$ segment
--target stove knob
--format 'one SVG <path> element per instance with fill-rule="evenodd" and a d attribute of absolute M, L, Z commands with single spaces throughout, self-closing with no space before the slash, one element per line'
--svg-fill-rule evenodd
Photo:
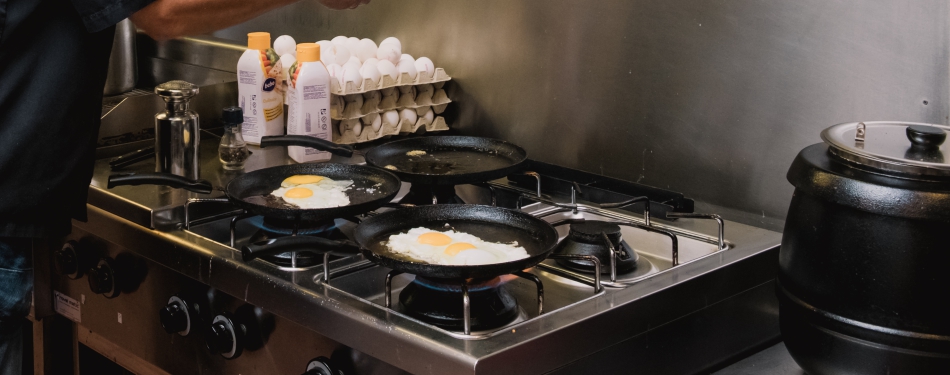
<path fill-rule="evenodd" d="M 53 253 L 55 271 L 60 275 L 69 277 L 71 279 L 78 279 L 82 277 L 84 269 L 81 265 L 82 248 L 78 242 L 71 240 L 65 243 L 62 248 Z"/>
<path fill-rule="evenodd" d="M 206 339 L 208 349 L 213 352 L 221 354 L 225 359 L 233 359 L 239 357 L 243 350 L 245 331 L 244 326 L 234 321 L 230 314 L 221 314 L 214 317 L 208 330 Z"/>
<path fill-rule="evenodd" d="M 119 295 L 119 290 L 116 281 L 116 275 L 112 258 L 101 258 L 95 267 L 89 270 L 89 279 L 88 277 L 89 286 L 93 293 L 101 294 L 109 298 L 113 298 Z"/>
<path fill-rule="evenodd" d="M 311 360 L 307 365 L 306 372 L 302 375 L 345 375 L 341 370 L 335 368 L 329 358 L 321 356 Z"/>
<path fill-rule="evenodd" d="M 167 333 L 177 333 L 182 336 L 186 336 L 190 334 L 193 326 L 192 323 L 194 320 L 197 324 L 198 315 L 197 306 L 190 305 L 178 296 L 172 296 L 169 300 L 167 305 L 159 311 L 159 317 L 162 326 Z"/>

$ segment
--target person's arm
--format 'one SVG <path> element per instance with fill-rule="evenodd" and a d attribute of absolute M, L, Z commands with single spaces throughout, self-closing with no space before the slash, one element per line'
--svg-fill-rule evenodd
<path fill-rule="evenodd" d="M 156 40 L 165 40 L 187 35 L 194 35 L 208 33 L 241 23 L 274 9 L 296 2 L 297 0 L 157 0 L 133 14 L 130 18 L 135 25 Z M 363 4 L 369 3 L 369 0 L 319 0 L 323 5 L 333 9 L 351 9 Z"/>

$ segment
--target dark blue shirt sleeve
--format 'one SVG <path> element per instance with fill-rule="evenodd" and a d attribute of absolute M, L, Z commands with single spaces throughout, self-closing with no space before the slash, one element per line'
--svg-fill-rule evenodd
<path fill-rule="evenodd" d="M 155 0 L 71 0 L 75 8 L 81 17 L 85 28 L 90 32 L 97 32 L 114 25 L 154 1 Z"/>

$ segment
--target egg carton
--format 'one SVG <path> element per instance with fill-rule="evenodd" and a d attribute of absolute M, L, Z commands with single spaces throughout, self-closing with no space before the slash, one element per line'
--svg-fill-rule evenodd
<path fill-rule="evenodd" d="M 390 90 L 379 90 L 341 96 L 332 96 L 331 101 L 331 118 L 335 120 L 347 120 L 358 119 L 390 110 L 413 109 L 424 107 L 432 107 L 435 114 L 442 114 L 451 102 L 442 86 L 437 87 L 431 83 L 412 86 L 403 86 Z"/>
<path fill-rule="evenodd" d="M 372 141 L 381 138 L 404 133 L 414 133 L 424 126 L 427 131 L 444 131 L 449 129 L 445 120 L 442 116 L 435 117 L 431 122 L 427 119 L 423 117 L 419 117 L 415 123 L 411 123 L 408 119 L 401 119 L 396 125 L 381 121 L 381 117 L 377 114 L 375 117 L 371 115 L 364 118 L 357 122 L 350 120 L 333 121 L 333 131 L 332 138 L 333 142 L 340 144 L 352 144 Z M 379 126 L 378 130 L 374 130 L 373 122 L 380 120 Z M 356 124 L 359 124 L 359 134 L 357 134 Z M 365 123 L 364 119 L 372 119 Z"/>
<path fill-rule="evenodd" d="M 431 76 L 422 74 L 418 74 L 414 80 L 408 73 L 401 73 L 395 80 L 388 75 L 383 75 L 378 83 L 366 77 L 359 85 L 355 82 L 347 82 L 343 85 L 335 86 L 331 90 L 332 94 L 341 96 L 345 95 L 358 94 L 376 90 L 383 90 L 395 87 L 416 85 L 423 84 L 438 84 L 440 88 L 446 82 L 451 80 L 451 77 L 447 74 L 443 68 L 436 68 Z"/>

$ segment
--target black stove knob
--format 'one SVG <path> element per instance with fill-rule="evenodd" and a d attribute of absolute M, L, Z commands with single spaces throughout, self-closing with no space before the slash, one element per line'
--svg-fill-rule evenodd
<path fill-rule="evenodd" d="M 337 369 L 329 358 L 321 356 L 311 360 L 307 365 L 306 372 L 302 375 L 345 375 L 341 370 Z"/>
<path fill-rule="evenodd" d="M 95 267 L 89 270 L 89 276 L 88 278 L 89 286 L 93 293 L 101 294 L 109 298 L 115 298 L 119 293 L 119 289 L 116 282 L 116 275 L 112 258 L 101 258 Z"/>
<path fill-rule="evenodd" d="M 242 353 L 244 345 L 245 328 L 240 324 L 234 321 L 230 314 L 225 313 L 214 317 L 208 330 L 206 340 L 208 349 L 215 353 L 222 355 L 225 359 L 233 359 L 238 357 Z"/>
<path fill-rule="evenodd" d="M 193 322 L 197 323 L 198 313 L 197 306 L 190 305 L 178 296 L 172 296 L 169 300 L 167 305 L 159 311 L 159 317 L 162 326 L 167 333 L 177 333 L 183 336 L 187 336 L 192 332 Z"/>
<path fill-rule="evenodd" d="M 71 279 L 78 279 L 82 277 L 86 268 L 88 268 L 88 262 L 84 262 L 85 249 L 76 241 L 70 240 L 65 243 L 62 248 L 54 252 L 53 257 L 55 271 L 60 275 L 68 277 Z"/>

